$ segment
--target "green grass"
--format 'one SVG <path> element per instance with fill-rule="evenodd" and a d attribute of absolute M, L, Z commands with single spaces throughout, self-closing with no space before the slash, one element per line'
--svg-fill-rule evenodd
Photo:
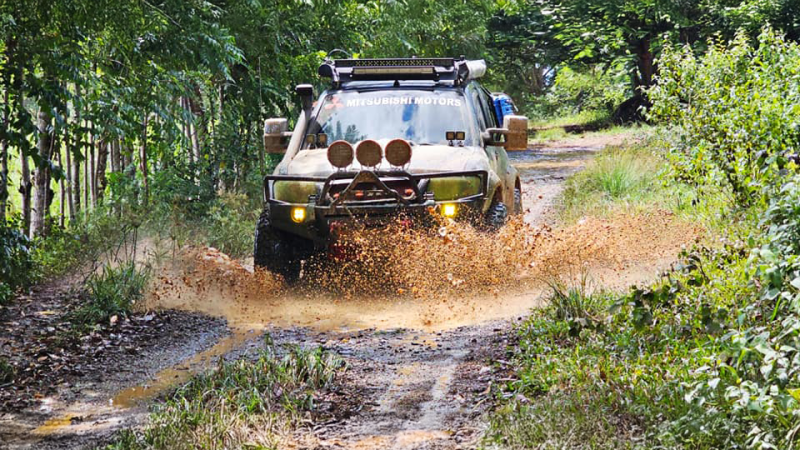
<path fill-rule="evenodd" d="M 134 262 L 127 262 L 116 267 L 106 266 L 101 273 L 92 275 L 86 283 L 87 299 L 76 309 L 67 314 L 67 319 L 76 331 L 83 333 L 89 330 L 98 324 L 107 324 L 113 316 L 124 316 L 130 313 L 137 301 L 143 298 L 149 277 L 149 271 L 145 268 L 138 268 Z"/>
<path fill-rule="evenodd" d="M 584 127 L 596 130 L 611 126 L 611 115 L 609 112 L 600 110 L 586 110 L 579 113 L 565 116 L 531 121 L 528 127 L 537 129 L 544 128 L 562 128 L 566 126 L 571 126 Z"/>
<path fill-rule="evenodd" d="M 618 147 L 612 147 L 605 150 L 588 164 L 584 170 L 567 180 L 559 202 L 560 215 L 565 222 L 572 222 L 587 215 L 604 216 L 637 206 L 651 206 L 657 203 L 665 203 L 671 196 L 659 181 L 658 174 L 664 167 L 664 161 L 660 159 L 654 148 L 648 145 L 636 143 Z"/>
<path fill-rule="evenodd" d="M 563 191 L 556 202 L 560 223 L 568 225 L 588 216 L 609 217 L 619 214 L 631 214 L 644 213 L 657 209 L 670 211 L 685 220 L 700 224 L 712 235 L 719 236 L 731 232 L 738 236 L 746 236 L 758 222 L 752 211 L 727 208 L 732 203 L 732 196 L 727 190 L 711 186 L 692 186 L 676 181 L 669 181 L 672 174 L 667 148 L 669 144 L 660 137 L 657 130 L 646 129 L 639 140 L 607 148 L 589 162 L 584 169 L 566 180 Z"/>
<path fill-rule="evenodd" d="M 674 276 L 682 281 L 666 280 L 650 290 L 633 291 L 626 296 L 599 292 L 590 293 L 582 286 L 567 288 L 563 285 L 554 285 L 549 306 L 536 312 L 517 329 L 518 342 L 511 350 L 517 379 L 501 386 L 501 404 L 490 416 L 490 428 L 484 443 L 490 447 L 545 449 L 593 449 L 716 448 L 719 437 L 700 434 L 690 439 L 698 446 L 682 447 L 680 426 L 670 422 L 686 416 L 694 407 L 684 400 L 688 392 L 686 384 L 703 376 L 697 371 L 713 353 L 713 347 L 705 347 L 714 337 L 708 334 L 708 321 L 703 319 L 705 299 L 681 286 L 698 275 L 696 269 Z M 749 290 L 746 284 L 733 285 L 719 279 L 706 287 L 710 293 L 717 287 L 720 298 L 737 298 Z M 714 276 L 732 268 L 719 267 L 711 269 Z M 740 258 L 736 264 L 740 269 L 745 261 Z"/>
<path fill-rule="evenodd" d="M 143 428 L 124 431 L 107 450 L 174 449 L 223 448 L 272 449 L 278 446 L 276 434 L 289 428 L 306 413 L 316 409 L 315 396 L 318 391 L 330 387 L 344 364 L 339 357 L 320 348 L 307 350 L 294 346 L 281 355 L 267 337 L 266 345 L 253 360 L 244 358 L 229 362 L 220 362 L 216 370 L 198 376 L 180 388 L 163 404 L 157 405 Z"/>
<path fill-rule="evenodd" d="M 15 372 L 13 367 L 9 364 L 5 358 L 0 357 L 0 385 L 13 382 L 15 376 Z"/>

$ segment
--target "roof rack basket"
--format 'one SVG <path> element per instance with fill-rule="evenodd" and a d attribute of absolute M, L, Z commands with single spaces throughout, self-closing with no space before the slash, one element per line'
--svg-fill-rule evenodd
<path fill-rule="evenodd" d="M 328 59 L 320 67 L 318 72 L 320 76 L 331 78 L 333 84 L 338 87 L 343 83 L 354 81 L 426 80 L 439 81 L 451 81 L 457 85 L 482 76 L 486 73 L 486 65 L 484 60 L 467 61 L 463 56 L 459 58 L 401 58 L 379 59 Z"/>

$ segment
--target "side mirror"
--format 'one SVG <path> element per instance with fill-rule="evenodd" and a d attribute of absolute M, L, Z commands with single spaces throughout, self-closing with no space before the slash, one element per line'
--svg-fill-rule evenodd
<path fill-rule="evenodd" d="M 505 142 L 504 137 L 508 131 L 502 128 L 489 128 L 481 134 L 482 139 L 484 146 L 496 146 L 505 147 Z"/>
<path fill-rule="evenodd" d="M 288 142 L 292 135 L 292 133 L 288 131 L 288 120 L 284 118 L 275 118 L 271 119 L 266 119 L 264 126 L 264 147 L 267 154 L 284 154 L 288 147 Z"/>
<path fill-rule="evenodd" d="M 484 144 L 488 146 L 502 146 L 508 151 L 518 151 L 527 150 L 527 136 L 528 118 L 523 116 L 509 115 L 504 117 L 504 124 L 503 128 L 489 128 L 482 135 Z"/>
<path fill-rule="evenodd" d="M 503 122 L 503 128 L 507 130 L 506 136 L 505 147 L 507 151 L 520 151 L 527 150 L 528 146 L 528 120 L 526 116 L 512 115 L 505 115 Z"/>

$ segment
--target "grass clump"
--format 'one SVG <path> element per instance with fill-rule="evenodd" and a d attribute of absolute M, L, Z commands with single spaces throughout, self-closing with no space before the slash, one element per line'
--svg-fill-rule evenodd
<path fill-rule="evenodd" d="M 0 357 L 0 385 L 14 382 L 15 375 L 15 371 L 13 367 L 9 364 L 6 358 Z"/>
<path fill-rule="evenodd" d="M 308 350 L 294 346 L 281 355 L 268 338 L 266 344 L 253 361 L 245 358 L 229 362 L 220 361 L 216 370 L 196 377 L 179 389 L 164 403 L 155 407 L 146 426 L 141 430 L 124 431 L 117 442 L 107 447 L 108 450 L 226 448 L 277 448 L 276 434 L 288 427 L 304 413 L 315 409 L 315 393 L 332 385 L 337 374 L 344 364 L 338 356 L 319 348 Z"/>
<path fill-rule="evenodd" d="M 566 181 L 564 191 L 561 196 L 559 205 L 561 216 L 565 222 L 571 222 L 588 215 L 605 216 L 619 211 L 624 208 L 648 205 L 664 202 L 664 198 L 670 196 L 659 180 L 658 174 L 664 164 L 655 153 L 654 144 L 646 145 L 633 144 L 609 148 L 592 160 L 585 169 Z"/>
<path fill-rule="evenodd" d="M 101 273 L 92 275 L 88 280 L 86 285 L 88 300 L 68 314 L 68 319 L 77 330 L 85 331 L 98 324 L 107 323 L 114 316 L 124 316 L 129 314 L 136 303 L 143 298 L 149 278 L 149 273 L 146 269 L 138 268 L 134 262 L 127 262 L 116 267 L 106 266 Z"/>

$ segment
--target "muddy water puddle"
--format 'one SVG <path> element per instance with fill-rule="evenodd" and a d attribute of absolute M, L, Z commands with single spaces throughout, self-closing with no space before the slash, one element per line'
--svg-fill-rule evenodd
<path fill-rule="evenodd" d="M 235 329 L 231 335 L 218 341 L 215 345 L 204 351 L 198 353 L 177 365 L 170 367 L 156 373 L 154 377 L 146 383 L 128 388 L 115 394 L 109 401 L 109 406 L 120 408 L 129 408 L 153 399 L 158 395 L 173 386 L 181 384 L 189 380 L 193 375 L 202 370 L 209 368 L 218 358 L 239 347 L 249 340 L 255 339 L 255 333 L 241 329 Z"/>
<path fill-rule="evenodd" d="M 509 160 L 516 167 L 520 173 L 523 183 L 561 180 L 567 175 L 576 171 L 583 167 L 587 161 L 596 155 L 601 150 L 597 147 L 579 146 L 573 147 L 563 147 L 555 149 L 544 148 L 513 152 L 509 152 Z"/>

